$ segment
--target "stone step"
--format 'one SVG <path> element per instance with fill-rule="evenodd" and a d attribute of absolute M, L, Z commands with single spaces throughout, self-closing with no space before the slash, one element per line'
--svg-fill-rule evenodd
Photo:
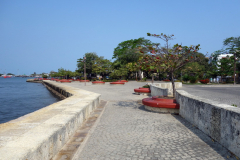
<path fill-rule="evenodd" d="M 88 137 L 89 133 L 94 127 L 93 127 L 96 123 L 96 122 L 100 117 L 107 103 L 107 101 L 101 100 L 99 104 L 95 110 L 90 114 L 89 118 L 85 121 L 81 127 L 79 127 L 73 135 L 68 141 L 56 155 L 53 159 L 54 160 L 69 160 L 73 159 L 74 155 L 78 153 L 84 145 L 84 144 L 87 140 L 87 135 Z"/>

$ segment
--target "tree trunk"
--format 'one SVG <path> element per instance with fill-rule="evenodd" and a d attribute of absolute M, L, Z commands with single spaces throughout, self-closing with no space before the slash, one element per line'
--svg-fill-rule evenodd
<path fill-rule="evenodd" d="M 140 80 L 142 80 L 141 70 L 138 71 L 139 73 Z"/>
<path fill-rule="evenodd" d="M 236 83 L 236 53 L 234 53 L 234 86 Z"/>
<path fill-rule="evenodd" d="M 173 71 L 171 74 L 172 81 L 171 79 L 173 91 L 173 97 L 175 97 L 175 93 L 176 91 L 175 87 L 174 78 Z"/>
<path fill-rule="evenodd" d="M 152 74 L 152 85 L 154 81 L 154 74 Z"/>

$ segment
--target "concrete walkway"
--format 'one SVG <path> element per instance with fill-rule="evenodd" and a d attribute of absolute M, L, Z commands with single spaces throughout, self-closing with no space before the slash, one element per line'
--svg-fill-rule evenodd
<path fill-rule="evenodd" d="M 77 159 L 94 159 L 98 160 L 129 159 L 129 160 L 152 159 L 170 160 L 179 159 L 194 160 L 211 159 L 215 160 L 230 159 L 236 159 L 233 155 L 220 145 L 207 136 L 202 132 L 182 118 L 177 115 L 153 113 L 145 110 L 144 109 L 140 101 L 147 96 L 137 95 L 133 94 L 133 89 L 143 86 L 146 83 L 136 82 L 129 82 L 124 85 L 112 86 L 107 83 L 104 85 L 93 85 L 89 83 L 84 87 L 84 83 L 76 82 L 65 84 L 66 85 L 102 94 L 101 99 L 108 101 L 108 103 L 102 115 L 95 126 L 84 145 L 80 150 Z"/>

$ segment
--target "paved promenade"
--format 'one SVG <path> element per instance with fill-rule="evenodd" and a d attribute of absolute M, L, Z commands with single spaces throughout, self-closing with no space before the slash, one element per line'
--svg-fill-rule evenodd
<path fill-rule="evenodd" d="M 84 146 L 80 149 L 80 153 L 78 159 L 88 160 L 89 159 L 99 160 L 126 159 L 132 160 L 149 159 L 172 160 L 178 159 L 195 160 L 211 159 L 215 160 L 232 159 L 236 159 L 233 155 L 220 145 L 207 136 L 202 132 L 192 125 L 178 115 L 164 114 L 149 112 L 144 109 L 141 103 L 141 99 L 148 96 L 137 95 L 133 94 L 133 89 L 143 86 L 146 83 L 136 82 L 129 82 L 124 85 L 112 86 L 107 83 L 104 85 L 93 85 L 89 83 L 84 87 L 84 83 L 74 82 L 72 83 L 64 84 L 71 86 L 102 94 L 101 99 L 108 101 L 108 103 L 102 115 L 96 124 Z"/>

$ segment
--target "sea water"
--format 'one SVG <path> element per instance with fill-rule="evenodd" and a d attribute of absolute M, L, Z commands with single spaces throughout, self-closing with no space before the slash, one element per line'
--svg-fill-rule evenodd
<path fill-rule="evenodd" d="M 47 89 L 44 85 L 40 83 L 36 83 L 26 82 L 27 78 L 18 77 L 6 78 L 0 77 L 0 123 L 4 123 L 22 116 L 40 109 L 47 106 L 51 104 L 59 101 L 60 100 L 56 97 L 50 92 Z"/>

